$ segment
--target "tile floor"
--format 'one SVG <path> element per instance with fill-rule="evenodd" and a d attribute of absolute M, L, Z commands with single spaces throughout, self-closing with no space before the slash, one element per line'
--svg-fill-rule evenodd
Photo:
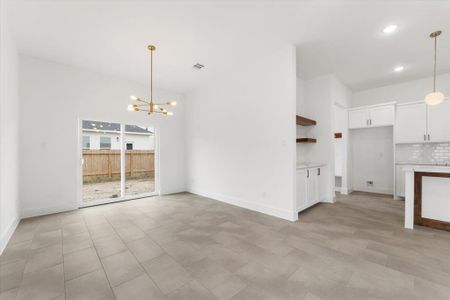
<path fill-rule="evenodd" d="M 1 268 L 0 299 L 236 299 L 450 299 L 450 232 L 421 228 L 411 231 L 402 229 L 403 203 L 386 197 L 363 194 L 339 196 L 337 204 L 320 204 L 301 214 L 300 221 L 292 223 L 187 193 L 137 200 L 83 209 L 76 211 L 23 220 L 0 258 Z"/>

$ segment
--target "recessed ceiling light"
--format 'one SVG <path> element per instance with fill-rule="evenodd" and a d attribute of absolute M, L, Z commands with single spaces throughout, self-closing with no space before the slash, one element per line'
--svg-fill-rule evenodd
<path fill-rule="evenodd" d="M 383 33 L 388 34 L 392 33 L 396 31 L 398 26 L 396 24 L 392 24 L 387 26 L 383 29 Z"/>
<path fill-rule="evenodd" d="M 396 72 L 400 72 L 404 70 L 404 67 L 402 66 L 398 66 L 394 68 L 395 73 Z"/>

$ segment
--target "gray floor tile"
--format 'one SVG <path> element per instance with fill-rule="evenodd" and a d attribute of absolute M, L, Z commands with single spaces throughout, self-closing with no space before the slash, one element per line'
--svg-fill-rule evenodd
<path fill-rule="evenodd" d="M 18 292 L 17 296 L 17 300 L 42 299 L 53 299 L 62 295 L 64 295 L 64 281 L 63 266 L 64 265 L 60 264 L 55 266 L 30 273 L 24 275 L 23 280 Z"/>
<path fill-rule="evenodd" d="M 93 248 L 89 248 L 69 253 L 64 255 L 64 265 L 65 281 L 69 280 L 102 268 L 101 264 L 95 249 Z"/>
<path fill-rule="evenodd" d="M 103 270 L 98 270 L 73 279 L 66 282 L 66 300 L 98 300 L 96 299 L 107 300 L 109 299 L 114 300 L 115 297 L 105 274 Z"/>
<path fill-rule="evenodd" d="M 193 280 L 188 271 L 185 269 L 173 259 L 169 256 L 165 254 L 160 256 L 149 261 L 142 263 L 146 271 L 162 291 L 165 295 L 179 288 L 189 282 Z"/>
<path fill-rule="evenodd" d="M 123 283 L 141 275 L 144 274 L 144 269 L 140 266 L 138 262 L 134 257 L 129 251 L 125 251 L 101 259 L 106 273 L 111 286 L 115 287 Z"/>
<path fill-rule="evenodd" d="M 115 287 L 113 289 L 116 296 L 117 300 L 129 300 L 127 299 L 143 300 L 147 299 L 149 300 L 166 299 L 162 292 L 158 288 L 149 277 L 146 273 L 141 275 Z"/>
<path fill-rule="evenodd" d="M 159 256 L 164 253 L 163 249 L 157 244 L 148 237 L 143 238 L 131 241 L 126 244 L 130 251 L 131 251 L 138 261 L 142 262 L 147 261 L 154 258 Z"/>

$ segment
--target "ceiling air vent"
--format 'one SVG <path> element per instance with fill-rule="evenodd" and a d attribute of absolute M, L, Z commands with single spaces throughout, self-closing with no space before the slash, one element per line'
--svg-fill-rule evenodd
<path fill-rule="evenodd" d="M 193 68 L 200 70 L 201 69 L 205 67 L 205 66 L 199 63 L 197 63 L 193 65 Z"/>

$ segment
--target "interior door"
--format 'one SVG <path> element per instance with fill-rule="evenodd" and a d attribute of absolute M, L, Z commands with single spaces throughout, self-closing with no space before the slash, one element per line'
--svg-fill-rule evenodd
<path fill-rule="evenodd" d="M 450 141 L 450 99 L 440 104 L 435 106 L 427 106 L 428 112 L 428 127 L 429 141 L 434 142 L 446 142 Z"/>
<path fill-rule="evenodd" d="M 426 134 L 426 121 L 427 117 L 426 108 L 426 104 L 422 103 L 416 103 L 418 104 L 399 105 L 397 108 L 395 128 L 396 130 L 396 143 L 408 143 L 425 142 Z"/>

